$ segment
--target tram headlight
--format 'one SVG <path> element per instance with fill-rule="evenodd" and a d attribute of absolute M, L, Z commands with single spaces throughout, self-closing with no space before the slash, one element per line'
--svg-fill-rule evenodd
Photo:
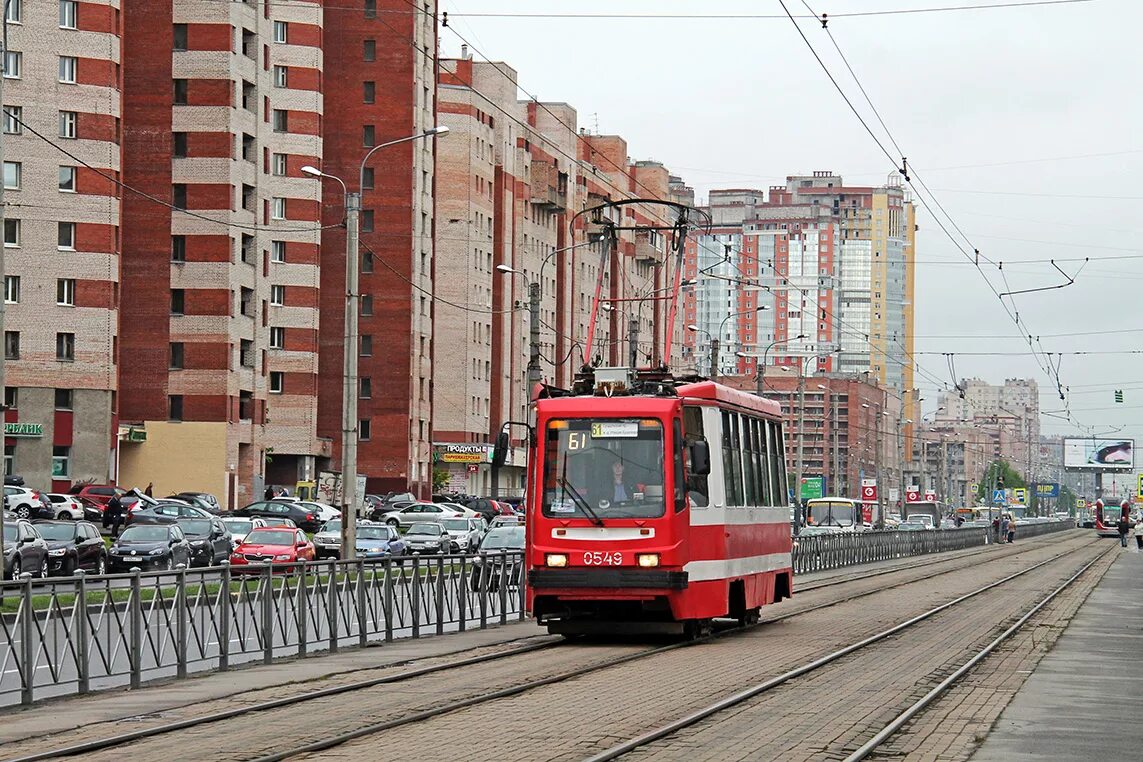
<path fill-rule="evenodd" d="M 656 553 L 649 554 L 637 554 L 637 562 L 640 567 L 648 568 L 659 566 L 660 555 Z"/>
<path fill-rule="evenodd" d="M 551 567 L 566 567 L 568 559 L 566 554 L 546 554 L 545 561 L 546 566 Z"/>

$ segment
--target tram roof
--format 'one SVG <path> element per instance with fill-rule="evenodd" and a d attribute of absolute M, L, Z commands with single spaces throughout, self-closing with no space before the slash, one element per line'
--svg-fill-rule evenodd
<path fill-rule="evenodd" d="M 781 416 L 781 407 L 778 402 L 711 381 L 702 381 L 679 386 L 677 390 L 680 397 L 696 399 L 710 400 L 774 416 Z"/>

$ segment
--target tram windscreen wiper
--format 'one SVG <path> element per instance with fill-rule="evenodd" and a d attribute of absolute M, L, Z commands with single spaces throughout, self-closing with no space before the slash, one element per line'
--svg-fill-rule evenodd
<path fill-rule="evenodd" d="M 588 503 L 582 496 L 568 481 L 566 477 L 566 463 L 565 466 L 565 475 L 561 475 L 556 482 L 564 491 L 564 493 L 570 496 L 579 508 L 596 526 L 603 527 L 604 523 L 596 513 L 591 508 Z"/>

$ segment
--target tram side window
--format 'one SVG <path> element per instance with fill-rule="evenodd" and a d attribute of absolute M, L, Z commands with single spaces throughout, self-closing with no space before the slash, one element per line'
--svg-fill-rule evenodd
<path fill-rule="evenodd" d="M 705 435 L 702 414 L 702 408 L 695 406 L 685 406 L 684 411 L 684 440 L 689 443 L 705 439 Z M 706 475 L 696 475 L 689 472 L 689 462 L 686 487 L 688 496 L 694 506 L 699 507 L 707 507 L 709 503 L 708 478 Z"/>
<path fill-rule="evenodd" d="M 682 511 L 686 506 L 684 467 L 684 448 L 681 422 L 676 418 L 673 423 L 674 456 L 673 461 L 673 492 L 675 512 Z"/>
<path fill-rule="evenodd" d="M 741 466 L 740 456 L 738 451 L 737 420 L 737 415 L 726 411 L 722 411 L 722 439 L 725 497 L 727 506 L 741 506 L 740 470 Z"/>
<path fill-rule="evenodd" d="M 764 429 L 765 423 L 758 419 L 751 419 L 752 463 L 752 467 L 755 474 L 756 504 L 765 506 L 770 505 L 768 483 L 768 473 L 764 463 L 765 453 L 765 434 L 760 432 Z"/>
<path fill-rule="evenodd" d="M 756 476 L 754 466 L 754 443 L 753 430 L 755 422 L 753 418 L 743 415 L 741 419 L 742 458 L 745 490 L 744 503 L 749 506 L 758 505 L 758 500 Z"/>
<path fill-rule="evenodd" d="M 786 478 L 785 448 L 782 436 L 782 425 L 777 422 L 769 422 L 771 477 L 776 505 L 785 505 L 790 502 L 788 485 Z"/>

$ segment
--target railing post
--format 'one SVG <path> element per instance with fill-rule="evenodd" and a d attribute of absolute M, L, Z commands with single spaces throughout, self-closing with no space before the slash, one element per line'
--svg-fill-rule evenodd
<path fill-rule="evenodd" d="M 177 574 L 175 609 L 176 629 L 177 677 L 181 680 L 187 676 L 188 632 L 187 624 L 186 577 L 186 567 L 181 567 Z"/>
<path fill-rule="evenodd" d="M 336 653 L 338 649 L 339 632 L 338 625 L 339 608 L 337 579 L 338 569 L 338 562 L 334 561 L 330 568 L 328 588 L 328 603 L 327 608 L 329 615 L 329 653 Z"/>
<path fill-rule="evenodd" d="M 488 589 L 491 583 L 491 574 L 488 569 L 488 565 L 491 559 L 491 555 L 486 555 L 482 560 L 483 562 L 480 567 L 479 572 L 475 572 L 479 590 L 480 610 L 480 629 L 487 629 L 488 602 Z"/>
<path fill-rule="evenodd" d="M 141 571 L 139 567 L 131 567 L 132 576 L 130 582 L 130 594 L 128 612 L 130 627 L 130 688 L 135 689 L 140 687 L 141 681 L 143 642 L 143 619 L 141 595 Z"/>
<path fill-rule="evenodd" d="M 507 591 L 508 577 L 507 573 L 508 553 L 502 550 L 501 554 L 502 560 L 500 572 L 500 587 L 499 591 L 500 597 L 500 624 L 503 625 L 507 623 Z"/>
<path fill-rule="evenodd" d="M 419 556 L 414 555 L 413 562 L 413 570 L 412 593 L 411 599 L 412 605 L 412 638 L 419 638 L 421 600 L 420 602 L 420 571 Z"/>
<path fill-rule="evenodd" d="M 518 619 L 523 622 L 526 618 L 526 588 L 527 580 L 523 552 L 518 557 L 518 562 L 514 567 L 518 590 L 518 602 L 519 610 Z"/>
<path fill-rule="evenodd" d="M 263 572 L 261 582 L 263 596 L 261 602 L 261 622 L 263 653 L 263 664 L 272 664 L 273 654 L 273 641 L 274 637 L 273 626 L 273 611 L 274 607 L 273 594 L 273 568 L 272 563 L 267 563 Z"/>
<path fill-rule="evenodd" d="M 435 604 L 436 626 L 436 634 L 441 636 L 444 632 L 444 603 L 445 591 L 444 568 L 444 557 L 442 556 L 437 559 L 437 570 L 438 574 L 436 586 L 436 599 Z"/>
<path fill-rule="evenodd" d="M 385 619 L 384 630 L 384 640 L 390 643 L 393 639 L 393 581 L 392 574 L 393 562 L 387 558 L 384 563 L 383 598 L 383 615 Z"/>
<path fill-rule="evenodd" d="M 23 663 L 20 672 L 22 681 L 21 688 L 21 703 L 25 705 L 33 704 L 34 692 L 35 664 L 35 614 L 33 607 L 31 573 L 22 573 L 23 584 L 21 590 L 21 609 L 23 617 L 21 621 L 21 659 Z"/>
<path fill-rule="evenodd" d="M 76 583 L 76 602 L 77 628 L 75 648 L 78 693 L 83 694 L 89 693 L 90 688 L 90 674 L 89 653 L 90 625 L 86 600 L 86 572 L 82 569 L 77 569 L 75 573 Z"/>
<path fill-rule="evenodd" d="M 468 555 L 461 558 L 461 566 L 457 591 L 458 597 L 458 630 L 463 633 L 466 629 L 467 607 L 466 607 L 468 584 Z"/>
<path fill-rule="evenodd" d="M 359 629 L 358 640 L 360 646 L 365 646 L 367 642 L 366 609 L 366 597 L 364 573 L 364 560 L 358 559 L 356 563 L 357 588 L 356 593 L 356 602 L 358 629 Z"/>
<path fill-rule="evenodd" d="M 231 623 L 232 600 L 231 589 L 231 569 L 229 560 L 222 560 L 221 565 L 221 586 L 219 592 L 220 613 L 219 618 L 218 638 L 219 654 L 219 671 L 227 671 L 229 666 L 229 650 Z"/>
<path fill-rule="evenodd" d="M 301 565 L 301 575 L 298 583 L 297 602 L 298 620 L 297 624 L 298 634 L 298 656 L 303 657 L 307 656 L 308 638 L 308 570 L 310 563 L 306 562 Z"/>

